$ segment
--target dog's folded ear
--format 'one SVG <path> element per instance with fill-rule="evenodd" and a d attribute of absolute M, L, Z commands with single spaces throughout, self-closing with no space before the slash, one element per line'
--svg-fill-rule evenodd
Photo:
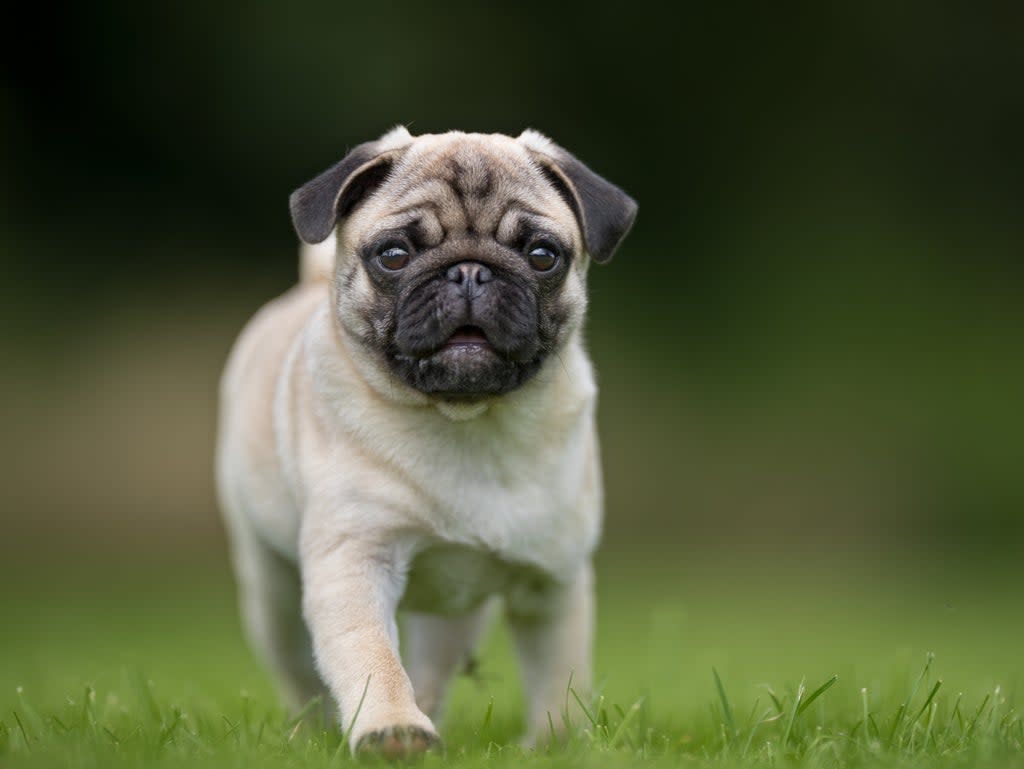
<path fill-rule="evenodd" d="M 293 192 L 289 200 L 291 216 L 294 227 L 302 241 L 312 244 L 320 243 L 331 235 L 339 219 L 349 215 L 356 205 L 383 182 L 398 155 L 412 142 L 412 137 L 404 127 L 399 126 L 375 141 L 361 144 L 352 149 L 341 161 Z"/>
<path fill-rule="evenodd" d="M 520 135 L 519 140 L 537 161 L 548 178 L 573 210 L 582 230 L 587 251 L 596 262 L 605 263 L 609 261 L 633 225 L 638 209 L 637 203 L 621 189 L 594 172 L 573 155 L 538 132 L 529 129 Z"/>

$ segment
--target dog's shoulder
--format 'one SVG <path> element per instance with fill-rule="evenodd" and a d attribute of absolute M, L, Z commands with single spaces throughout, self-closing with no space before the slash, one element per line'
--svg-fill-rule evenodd
<path fill-rule="evenodd" d="M 221 396 L 226 406 L 255 383 L 254 379 L 267 379 L 269 387 L 273 388 L 273 373 L 280 371 L 284 360 L 303 329 L 318 308 L 324 305 L 328 296 L 327 284 L 320 283 L 301 283 L 267 303 L 254 315 L 242 330 L 231 352 L 221 380 Z"/>

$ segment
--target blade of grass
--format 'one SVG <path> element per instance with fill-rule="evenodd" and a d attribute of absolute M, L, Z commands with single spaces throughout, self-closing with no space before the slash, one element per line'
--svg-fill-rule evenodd
<path fill-rule="evenodd" d="M 615 731 L 608 740 L 609 747 L 615 747 L 620 737 L 626 735 L 625 730 L 639 712 L 643 702 L 643 698 L 633 703 L 620 722 Z"/>
<path fill-rule="evenodd" d="M 335 760 L 343 748 L 347 746 L 351 749 L 350 740 L 358 717 L 362 709 L 368 690 L 372 674 L 368 674 L 365 685 L 355 712 L 348 727 L 343 734 L 343 738 L 335 754 Z"/>
<path fill-rule="evenodd" d="M 316 695 L 309 700 L 303 707 L 288 723 L 288 729 L 302 722 L 309 713 L 313 711 L 314 708 L 322 706 L 323 700 L 322 695 Z"/>
<path fill-rule="evenodd" d="M 778 714 L 784 714 L 784 709 L 781 702 L 776 694 L 768 684 L 762 684 L 761 686 L 766 690 Z"/>
<path fill-rule="evenodd" d="M 568 679 L 561 716 L 566 733 L 572 733 L 572 724 L 569 712 L 569 704 L 570 696 L 573 690 L 573 683 L 574 671 L 570 671 L 569 679 Z M 552 717 L 549 710 L 548 716 L 550 721 Z M 554 728 L 552 724 L 552 734 L 554 735 Z"/>
<path fill-rule="evenodd" d="M 17 724 L 25 744 L 26 748 L 29 752 L 32 752 L 32 748 L 25 728 L 16 710 L 12 710 L 12 714 Z"/>
<path fill-rule="evenodd" d="M 881 740 L 881 735 L 880 730 L 872 715 L 868 715 L 868 722 L 874 734 L 875 740 Z"/>
<path fill-rule="evenodd" d="M 921 708 L 917 712 L 913 719 L 909 721 L 904 729 L 904 733 L 908 729 L 912 728 L 931 704 L 942 685 L 942 679 L 937 680 Z"/>
<path fill-rule="evenodd" d="M 169 742 L 173 741 L 174 735 L 181 721 L 181 711 L 177 708 L 172 709 L 173 718 L 170 723 L 163 728 L 158 739 L 158 744 L 163 745 Z"/>
<path fill-rule="evenodd" d="M 945 728 L 942 734 L 942 744 L 941 748 L 945 749 L 949 742 L 949 736 L 952 729 L 953 723 L 959 711 L 959 706 L 963 695 L 961 691 L 957 696 L 953 706 L 950 711 L 950 715 Z"/>
<path fill-rule="evenodd" d="M 997 685 L 994 690 L 992 700 L 992 707 L 989 713 L 988 720 L 988 730 L 990 734 L 993 730 L 995 721 L 1000 704 L 1006 703 L 1004 699 L 1003 701 L 1000 696 L 1001 692 L 1001 686 Z"/>
<path fill-rule="evenodd" d="M 741 753 L 739 757 L 744 758 L 748 752 L 754 737 L 757 730 L 762 724 L 769 723 L 775 720 L 779 717 L 779 713 L 772 716 L 772 710 L 766 710 L 759 721 L 755 722 L 751 728 Z"/>
<path fill-rule="evenodd" d="M 991 697 L 991 694 L 987 694 L 979 707 L 972 720 L 965 731 L 963 737 L 963 742 L 966 743 L 973 734 L 975 728 L 980 717 L 987 705 Z"/>
<path fill-rule="evenodd" d="M 736 732 L 734 718 L 730 704 L 720 677 L 716 669 L 712 667 L 713 674 L 715 681 L 718 693 L 723 709 L 723 713 L 730 735 L 735 736 Z"/>
<path fill-rule="evenodd" d="M 886 744 L 888 748 L 891 748 L 895 739 L 896 733 L 902 722 L 904 713 L 906 709 L 906 704 L 902 703 L 899 707 L 893 721 L 889 737 Z"/>
<path fill-rule="evenodd" d="M 820 686 L 811 694 L 807 698 L 800 706 L 797 712 L 797 715 L 802 714 L 814 701 L 835 684 L 838 679 L 838 675 L 834 675 Z"/>
<path fill-rule="evenodd" d="M 82 708 L 82 713 L 83 719 L 90 730 L 94 735 L 96 732 L 97 724 L 93 707 L 95 702 L 96 697 L 94 688 L 87 685 L 84 690 Z"/>
<path fill-rule="evenodd" d="M 494 707 L 493 697 L 489 702 L 479 731 L 481 735 L 488 729 L 493 715 Z"/>
<path fill-rule="evenodd" d="M 217 742 L 225 741 L 232 736 L 235 736 L 235 744 L 240 745 L 239 734 L 239 730 L 241 727 L 241 720 L 237 723 L 231 721 L 227 715 L 221 713 L 221 719 L 227 724 L 228 728 L 221 738 Z"/>
<path fill-rule="evenodd" d="M 598 720 L 590 711 L 584 703 L 574 688 L 570 687 L 569 692 L 580 708 L 591 725 L 591 726 L 596 728 L 599 724 Z"/>
<path fill-rule="evenodd" d="M 792 730 L 805 690 L 805 680 L 802 680 L 798 688 L 786 727 L 784 733 L 783 737 L 780 743 L 784 748 L 788 743 Z"/>
<path fill-rule="evenodd" d="M 888 743 L 888 747 L 892 747 L 897 731 L 899 731 L 901 741 L 906 732 L 906 729 L 900 730 L 903 720 L 908 712 L 913 701 L 922 683 L 926 678 L 929 672 L 935 657 L 934 653 L 930 652 L 926 656 L 926 662 L 924 667 L 915 682 L 907 698 L 902 704 L 897 714 L 897 718 L 894 722 L 892 731 Z"/>
<path fill-rule="evenodd" d="M 138 698 L 149 713 L 152 720 L 158 722 L 162 720 L 162 714 L 159 706 L 153 693 L 153 682 L 146 678 L 142 671 L 136 671 L 132 681 Z"/>
<path fill-rule="evenodd" d="M 749 729 L 754 722 L 754 715 L 757 710 L 758 706 L 760 702 L 759 698 L 757 698 L 749 713 L 744 725 L 744 729 Z"/>
<path fill-rule="evenodd" d="M 598 733 L 604 737 L 606 742 L 609 737 L 609 723 L 605 698 L 601 695 L 596 706 L 597 722 L 596 729 Z"/>
<path fill-rule="evenodd" d="M 927 749 L 928 744 L 932 737 L 932 730 L 938 707 L 938 703 L 933 703 L 930 709 L 930 713 L 925 732 L 924 740 L 921 747 L 922 750 Z"/>
<path fill-rule="evenodd" d="M 864 742 L 865 746 L 869 746 L 870 742 L 869 727 L 869 709 L 867 688 L 865 687 L 861 689 L 862 709 L 863 714 L 864 738 Z"/>

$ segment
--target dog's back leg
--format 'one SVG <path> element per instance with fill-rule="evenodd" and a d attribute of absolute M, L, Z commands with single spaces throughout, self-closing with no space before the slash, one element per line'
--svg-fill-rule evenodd
<path fill-rule="evenodd" d="M 413 687 L 417 704 L 436 724 L 442 716 L 449 682 L 454 673 L 468 662 L 493 612 L 491 610 L 493 602 L 486 602 L 471 613 L 452 617 L 415 612 L 404 612 L 402 624 L 402 649 L 405 666 Z"/>
<path fill-rule="evenodd" d="M 335 717 L 336 709 L 316 670 L 310 636 L 302 615 L 300 574 L 297 567 L 250 532 L 235 530 L 232 534 L 242 620 L 251 645 L 269 668 L 292 713 L 297 713 L 316 697 L 322 698 L 322 710 L 328 722 Z"/>
<path fill-rule="evenodd" d="M 551 737 L 551 729 L 558 735 L 566 726 L 562 714 L 574 700 L 572 691 L 585 702 L 590 697 L 592 640 L 594 620 L 593 575 L 591 565 L 587 562 L 573 580 L 552 590 L 546 600 L 547 606 L 541 611 L 520 612 L 515 605 L 508 605 L 507 611 L 513 638 L 518 652 L 528 707 L 525 743 L 530 746 L 542 743 Z"/>

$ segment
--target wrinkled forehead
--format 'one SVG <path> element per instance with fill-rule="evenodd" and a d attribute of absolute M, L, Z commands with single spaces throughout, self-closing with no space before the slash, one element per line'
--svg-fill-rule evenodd
<path fill-rule="evenodd" d="M 490 236 L 507 243 L 526 223 L 536 229 L 546 229 L 576 247 L 579 242 L 577 226 L 571 210 L 524 148 L 511 137 L 472 135 L 420 136 L 399 160 L 380 189 L 368 202 L 365 221 L 368 233 L 399 228 L 415 221 L 437 241 L 449 233 Z"/>

